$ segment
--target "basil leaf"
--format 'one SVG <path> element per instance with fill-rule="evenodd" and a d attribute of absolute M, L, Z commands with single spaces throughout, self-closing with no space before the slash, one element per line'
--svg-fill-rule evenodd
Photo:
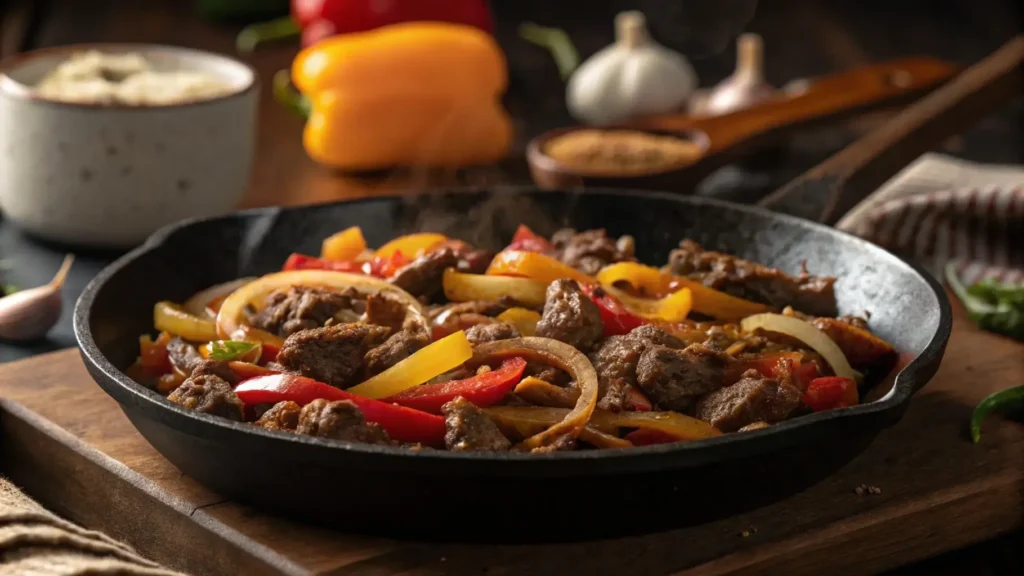
<path fill-rule="evenodd" d="M 215 341 L 211 343 L 211 347 L 210 358 L 215 360 L 226 361 L 234 360 L 252 351 L 257 345 L 257 343 L 240 341 L 228 341 Z"/>

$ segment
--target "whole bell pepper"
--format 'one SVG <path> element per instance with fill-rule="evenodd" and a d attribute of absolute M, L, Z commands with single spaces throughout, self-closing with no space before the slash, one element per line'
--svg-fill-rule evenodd
<path fill-rule="evenodd" d="M 332 37 L 300 52 L 291 67 L 291 80 L 303 96 L 290 95 L 280 74 L 275 79 L 276 97 L 308 117 L 304 135 L 304 148 L 315 161 L 346 171 L 363 172 L 405 166 L 457 167 L 494 162 L 507 155 L 512 139 L 512 120 L 499 102 L 508 82 L 507 65 L 500 47 L 491 36 L 471 26 L 433 22 L 413 22 L 387 26 L 373 31 Z"/>
<path fill-rule="evenodd" d="M 494 24 L 487 0 L 390 0 L 383 2 L 376 0 L 292 0 L 290 16 L 251 26 L 242 31 L 237 40 L 237 46 L 240 51 L 250 51 L 263 42 L 290 38 L 301 34 L 301 47 L 308 47 L 328 37 L 339 34 L 362 32 L 397 23 L 417 21 L 434 21 L 470 25 L 489 33 L 494 32 Z"/>

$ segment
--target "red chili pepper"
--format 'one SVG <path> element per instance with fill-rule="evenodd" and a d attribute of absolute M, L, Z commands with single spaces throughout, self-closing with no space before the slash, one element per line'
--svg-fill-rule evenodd
<path fill-rule="evenodd" d="M 439 447 L 444 445 L 445 421 L 443 417 L 413 409 L 356 395 L 305 377 L 288 374 L 277 374 L 258 377 L 243 382 L 235 388 L 236 395 L 247 405 L 271 404 L 283 401 L 292 401 L 303 406 L 317 399 L 335 400 L 350 400 L 359 407 L 367 421 L 377 423 L 395 440 L 408 443 L 419 443 Z"/>
<path fill-rule="evenodd" d="M 627 334 L 637 327 L 648 323 L 646 320 L 630 312 L 613 296 L 604 291 L 599 285 L 586 285 L 582 287 L 584 293 L 599 307 L 604 326 L 604 333 L 605 337 Z"/>
<path fill-rule="evenodd" d="M 847 378 L 834 376 L 817 378 L 811 381 L 802 398 L 803 403 L 815 411 L 823 411 L 856 405 L 859 401 L 857 386 L 854 380 Z"/>
<path fill-rule="evenodd" d="M 623 438 L 629 441 L 635 446 L 642 446 L 678 442 L 680 439 L 660 430 L 642 428 L 629 433 Z"/>
<path fill-rule="evenodd" d="M 505 360 L 498 369 L 465 379 L 414 387 L 384 400 L 426 412 L 439 414 L 443 405 L 459 396 L 461 396 L 481 408 L 490 406 L 502 400 L 521 379 L 527 364 L 525 359 L 518 357 Z"/>
<path fill-rule="evenodd" d="M 511 243 L 505 250 L 527 251 L 531 252 L 548 253 L 553 252 L 554 248 L 548 240 L 534 232 L 524 224 L 520 224 L 512 239 Z"/>

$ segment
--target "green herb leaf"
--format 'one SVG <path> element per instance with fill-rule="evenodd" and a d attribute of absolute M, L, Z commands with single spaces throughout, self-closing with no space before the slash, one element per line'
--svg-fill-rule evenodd
<path fill-rule="evenodd" d="M 553 58 L 563 80 L 567 80 L 574 70 L 579 66 L 580 60 L 578 52 L 567 33 L 561 29 L 541 26 L 531 22 L 524 22 L 519 27 L 519 35 L 527 41 L 549 50 Z"/>
<path fill-rule="evenodd" d="M 964 305 L 971 319 L 984 329 L 1024 341 L 1024 285 L 1015 285 L 1003 284 L 990 280 L 981 281 L 968 288 L 963 285 L 956 272 L 954 264 L 950 261 L 945 268 L 946 279 L 952 290 Z"/>
<path fill-rule="evenodd" d="M 228 361 L 235 360 L 251 351 L 259 344 L 251 342 L 237 341 L 225 340 L 227 341 L 215 341 L 211 343 L 211 347 L 210 358 L 215 360 L 224 361 Z"/>
<path fill-rule="evenodd" d="M 979 403 L 973 412 L 970 426 L 971 436 L 974 443 L 979 442 L 981 425 L 986 416 L 995 410 L 1003 410 L 1024 409 L 1024 385 L 1010 388 L 991 394 Z"/>

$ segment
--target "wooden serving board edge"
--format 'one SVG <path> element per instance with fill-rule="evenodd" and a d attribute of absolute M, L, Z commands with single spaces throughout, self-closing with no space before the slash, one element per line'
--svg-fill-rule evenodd
<path fill-rule="evenodd" d="M 46 508 L 64 518 L 128 543 L 144 556 L 169 567 L 193 574 L 309 574 L 306 570 L 270 549 L 255 543 L 234 529 L 204 514 L 194 514 L 203 507 L 195 507 L 158 487 L 155 483 L 77 438 L 70 433 L 17 402 L 0 398 L 0 473 Z"/>

